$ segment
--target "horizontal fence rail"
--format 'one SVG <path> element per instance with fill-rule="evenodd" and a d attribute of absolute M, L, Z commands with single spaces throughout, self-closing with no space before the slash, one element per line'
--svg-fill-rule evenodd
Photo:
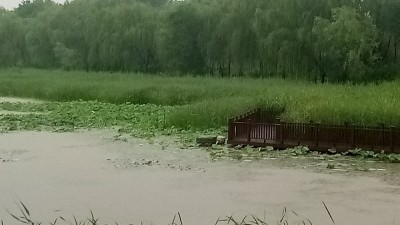
<path fill-rule="evenodd" d="M 242 114 L 236 117 L 229 119 L 229 121 L 240 122 L 247 122 L 248 120 L 262 122 L 273 122 L 278 120 L 274 112 L 270 111 L 263 110 L 260 108 L 256 109 L 255 109 Z"/>
<path fill-rule="evenodd" d="M 301 145 L 306 146 L 313 150 L 326 151 L 330 149 L 334 149 L 339 152 L 346 151 L 350 149 L 360 148 L 377 152 L 383 151 L 390 153 L 400 153 L 400 129 L 392 127 L 371 127 L 351 125 L 324 125 L 316 123 L 285 123 L 267 116 L 261 116 L 259 109 L 229 120 L 228 137 L 228 143 L 239 145 L 245 144 L 255 146 L 271 146 L 277 148 L 287 148 Z"/>

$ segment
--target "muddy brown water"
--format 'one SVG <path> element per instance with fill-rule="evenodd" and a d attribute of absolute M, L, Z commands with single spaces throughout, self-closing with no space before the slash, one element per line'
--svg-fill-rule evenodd
<path fill-rule="evenodd" d="M 353 176 L 352 174 L 333 174 L 317 173 L 309 170 L 280 168 L 277 163 L 261 162 L 211 161 L 204 149 L 182 149 L 158 143 L 152 144 L 145 140 L 131 138 L 126 141 L 114 140 L 112 131 L 89 131 L 73 133 L 20 132 L 0 134 L 0 218 L 7 224 L 17 224 L 6 211 L 17 212 L 16 202 L 21 200 L 28 206 L 33 217 L 39 221 L 49 222 L 59 216 L 72 219 L 72 215 L 82 219 L 88 218 L 91 209 L 105 224 L 115 221 L 124 224 L 170 224 L 175 213 L 180 212 L 184 225 L 213 225 L 217 218 L 233 214 L 239 219 L 244 215 L 251 214 L 263 217 L 271 224 L 276 224 L 284 207 L 297 213 L 303 218 L 308 218 L 315 224 L 332 224 L 322 202 L 327 204 L 336 224 L 367 225 L 400 224 L 400 187 L 388 184 L 378 177 Z M 289 212 L 290 220 L 294 222 L 301 219 Z"/>

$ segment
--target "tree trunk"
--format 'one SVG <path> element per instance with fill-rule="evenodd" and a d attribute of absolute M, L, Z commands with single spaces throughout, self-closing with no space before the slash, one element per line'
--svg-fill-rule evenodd
<path fill-rule="evenodd" d="M 244 67 L 242 62 L 239 63 L 239 68 L 238 75 L 241 76 L 243 75 L 243 67 Z"/>
<path fill-rule="evenodd" d="M 284 68 L 282 71 L 282 77 L 284 81 L 286 78 L 286 72 Z"/>
<path fill-rule="evenodd" d="M 231 57 L 229 54 L 228 65 L 228 76 L 231 77 Z"/>
<path fill-rule="evenodd" d="M 394 42 L 394 60 L 397 61 L 397 40 L 395 37 Z"/>
<path fill-rule="evenodd" d="M 322 61 L 322 54 L 320 51 L 319 54 L 318 68 L 321 80 L 321 82 L 322 84 L 326 82 L 326 73 L 324 69 L 321 64 L 323 63 L 321 63 Z"/>
<path fill-rule="evenodd" d="M 209 67 L 209 74 L 212 76 L 214 76 L 214 70 L 215 68 L 213 63 L 209 63 L 211 64 Z"/>
<path fill-rule="evenodd" d="M 218 68 L 220 76 L 223 77 L 224 77 L 225 73 L 224 72 L 224 68 L 223 64 L 219 63 L 219 67 L 218 65 L 219 68 Z"/>
<path fill-rule="evenodd" d="M 321 71 L 320 74 L 321 78 L 321 82 L 323 85 L 326 81 L 326 72 L 325 71 Z"/>
<path fill-rule="evenodd" d="M 388 42 L 386 51 L 383 58 L 386 59 L 388 54 L 390 50 L 391 40 L 392 42 L 392 37 L 390 37 L 389 42 Z"/>
<path fill-rule="evenodd" d="M 263 77 L 263 64 L 262 60 L 259 60 L 259 76 L 262 77 Z"/>
<path fill-rule="evenodd" d="M 145 63 L 145 71 L 143 72 L 148 73 L 149 62 L 150 60 L 150 56 L 149 54 L 146 58 Z"/>

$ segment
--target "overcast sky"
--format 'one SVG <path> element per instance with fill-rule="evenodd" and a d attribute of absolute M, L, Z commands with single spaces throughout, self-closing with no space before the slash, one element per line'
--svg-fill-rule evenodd
<path fill-rule="evenodd" d="M 0 6 L 2 6 L 7 9 L 9 9 L 9 10 L 14 8 L 17 7 L 20 2 L 22 2 L 22 0 L 0 0 Z M 53 0 L 54 2 L 63 3 L 66 1 L 64 0 Z"/>

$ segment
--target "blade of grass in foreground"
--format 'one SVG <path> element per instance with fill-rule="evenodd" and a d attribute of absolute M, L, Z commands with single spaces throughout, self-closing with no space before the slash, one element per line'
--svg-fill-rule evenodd
<path fill-rule="evenodd" d="M 330 217 L 330 218 L 334 225 L 335 223 L 335 222 L 327 206 L 323 200 L 322 202 L 327 212 Z"/>

